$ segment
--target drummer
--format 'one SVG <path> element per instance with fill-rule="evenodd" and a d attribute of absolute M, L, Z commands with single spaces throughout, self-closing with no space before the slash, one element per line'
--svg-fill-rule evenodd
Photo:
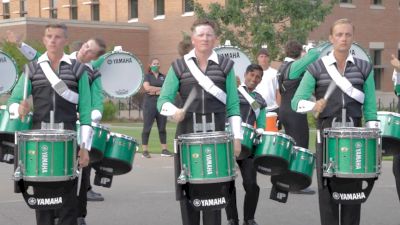
<path fill-rule="evenodd" d="M 394 68 L 393 75 L 392 79 L 394 83 L 394 91 L 398 98 L 397 111 L 399 114 L 400 112 L 400 62 L 398 58 L 392 54 L 392 58 L 391 63 Z M 392 168 L 395 179 L 397 192 L 400 201 L 400 154 L 394 154 L 393 157 L 393 164 Z"/>
<path fill-rule="evenodd" d="M 266 122 L 266 102 L 260 94 L 254 91 L 255 87 L 260 83 L 263 75 L 263 69 L 260 65 L 252 64 L 247 67 L 244 77 L 244 84 L 241 84 L 238 89 L 240 102 L 240 107 L 242 122 L 252 126 L 256 121 L 257 127 L 257 133 L 262 134 L 264 130 Z M 243 225 L 257 225 L 254 217 L 257 206 L 260 188 L 257 183 L 257 172 L 253 165 L 253 158 L 251 155 L 244 158 L 240 156 L 236 160 L 239 166 L 243 180 L 243 186 L 246 192 L 244 200 L 243 211 L 244 218 Z M 232 195 L 226 209 L 228 225 L 239 225 L 238 213 L 236 201 L 236 189 L 234 186 Z M 244 146 L 242 146 L 242 153 L 244 150 Z M 253 104 L 255 100 L 257 104 Z"/>
<path fill-rule="evenodd" d="M 100 77 L 101 75 L 98 70 L 104 60 L 104 57 L 99 57 L 104 54 L 106 49 L 106 44 L 101 38 L 90 38 L 87 42 L 79 44 L 80 43 L 75 43 L 75 49 L 79 51 L 73 51 L 68 57 L 72 59 L 76 59 L 78 62 L 83 63 L 87 66 L 90 78 L 91 87 L 92 107 L 91 116 L 92 122 L 97 123 L 101 121 L 103 110 L 103 91 Z M 85 218 L 87 214 L 87 201 L 103 201 L 104 199 L 102 195 L 93 191 L 90 182 L 91 166 L 83 168 L 81 192 L 79 196 L 79 204 L 80 216 L 78 218 L 78 225 L 86 225 Z M 21 38 L 16 35 L 11 31 L 7 31 L 7 39 L 9 42 L 17 44 L 19 50 L 27 59 L 32 60 L 38 59 L 42 54 L 38 52 L 30 46 L 21 41 Z M 84 193 L 86 189 L 88 193 Z"/>
<path fill-rule="evenodd" d="M 176 137 L 182 134 L 197 132 L 220 131 L 225 131 L 225 121 L 227 117 L 230 122 L 233 129 L 235 154 L 239 155 L 241 147 L 240 142 L 241 137 L 240 128 L 241 120 L 240 116 L 239 101 L 236 86 L 235 75 L 233 69 L 233 61 L 222 56 L 217 55 L 213 48 L 217 39 L 216 32 L 216 26 L 214 22 L 206 19 L 200 19 L 195 21 L 192 27 L 192 31 L 191 38 L 194 48 L 182 58 L 176 60 L 172 65 L 168 72 L 157 103 L 157 107 L 161 114 L 172 117 L 178 124 L 176 133 Z M 188 185 L 182 185 L 176 184 L 176 198 L 180 201 L 182 220 L 184 225 L 190 225 L 199 224 L 200 218 L 200 211 L 196 211 L 189 201 Z M 172 104 L 178 91 L 179 91 L 184 103 L 188 97 L 189 93 L 194 87 L 197 91 L 197 95 L 186 111 Z M 221 224 L 221 210 L 202 210 L 203 214 L 203 224 L 216 225 Z M 175 167 L 175 172 L 178 177 L 180 172 L 179 157 L 178 151 Z M 202 126 L 194 126 L 195 120 L 200 122 L 203 117 L 203 123 L 195 123 Z M 210 89 L 215 90 L 215 96 L 209 93 Z M 198 71 L 195 78 L 192 71 Z M 207 127 L 210 129 L 202 130 L 203 127 Z M 196 80 L 199 79 L 204 87 Z"/>
<path fill-rule="evenodd" d="M 349 50 L 353 42 L 354 27 L 351 21 L 347 19 L 340 19 L 335 21 L 330 30 L 329 39 L 333 46 L 333 51 L 310 65 L 301 82 L 292 100 L 291 105 L 293 110 L 304 113 L 308 111 L 313 111 L 319 113 L 317 124 L 317 129 L 322 131 L 325 128 L 331 127 L 332 121 L 335 117 L 340 121 L 342 113 L 344 111 L 348 122 L 350 117 L 354 122 L 353 126 L 360 127 L 362 116 L 364 117 L 367 127 L 375 127 L 379 125 L 377 121 L 375 90 L 373 71 L 373 66 L 367 61 L 356 58 L 349 54 Z M 322 144 L 318 141 L 317 148 L 317 171 L 319 198 L 319 203 L 321 222 L 322 225 L 358 225 L 360 221 L 361 204 L 339 204 L 334 203 L 329 192 L 327 185 L 331 186 L 330 179 L 322 177 L 322 155 L 323 153 Z M 338 86 L 328 100 L 323 99 L 325 93 L 329 84 L 333 80 Z M 343 84 L 338 81 L 343 75 L 351 84 L 354 88 L 342 88 Z M 361 190 L 361 181 L 354 180 L 349 184 L 356 190 Z M 314 91 L 317 99 L 315 103 L 308 101 Z M 350 93 L 345 90 L 352 89 Z M 321 135 L 316 140 L 321 140 Z M 352 95 L 357 92 L 359 95 Z"/>
<path fill-rule="evenodd" d="M 83 143 L 89 143 L 91 133 L 92 133 L 90 113 L 91 111 L 91 96 L 89 82 L 89 77 L 83 65 L 73 59 L 70 59 L 63 51 L 67 43 L 67 27 L 63 24 L 50 24 L 46 26 L 43 41 L 47 51 L 35 61 L 29 63 L 29 76 L 27 84 L 27 96 L 32 95 L 35 110 L 33 116 L 33 129 L 41 129 L 41 123 L 50 123 L 50 111 L 54 109 L 54 126 L 62 122 L 64 129 L 76 131 L 77 112 L 80 116 L 81 132 L 81 139 Z M 59 216 L 59 225 L 66 225 L 77 224 L 77 215 L 76 208 L 77 202 L 76 185 L 68 192 L 68 196 L 62 208 L 55 210 L 51 209 L 47 210 L 36 210 L 36 218 L 37 224 L 44 225 L 53 225 L 55 213 Z M 8 101 L 10 113 L 23 117 L 29 112 L 30 108 L 27 101 L 23 99 L 25 75 L 22 74 Z M 47 65 L 59 73 L 58 76 L 64 84 L 67 84 L 67 90 L 77 93 L 76 98 L 68 98 L 68 100 L 57 93 L 63 94 L 62 90 L 54 90 L 47 80 L 44 71 L 50 71 L 45 69 Z M 89 163 L 89 149 L 81 148 L 78 154 L 80 167 L 86 167 Z M 36 187 L 34 192 L 42 192 L 41 187 Z M 55 96 L 51 99 L 49 96 Z"/>

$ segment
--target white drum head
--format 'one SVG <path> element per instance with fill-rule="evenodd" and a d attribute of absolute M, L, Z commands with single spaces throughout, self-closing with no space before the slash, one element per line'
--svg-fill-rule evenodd
<path fill-rule="evenodd" d="M 142 85 L 144 77 L 144 73 L 142 64 L 138 58 L 131 53 L 127 52 L 119 51 L 117 52 L 111 52 L 106 54 L 105 59 L 100 68 L 101 78 L 103 88 L 106 94 L 111 97 L 118 98 L 126 98 L 131 96 L 137 93 L 140 89 Z"/>
<path fill-rule="evenodd" d="M 2 77 L 1 79 L 0 86 L 0 95 L 3 94 L 10 92 L 16 83 L 18 76 L 16 65 L 15 61 L 9 56 L 5 53 L 0 51 L 0 73 Z"/>
<path fill-rule="evenodd" d="M 222 55 L 229 58 L 234 61 L 234 67 L 235 75 L 239 77 L 242 83 L 244 83 L 244 76 L 246 69 L 251 63 L 250 59 L 238 48 L 233 46 L 221 46 L 214 48 L 214 49 L 218 55 Z"/>
<path fill-rule="evenodd" d="M 349 51 L 352 56 L 360 59 L 365 60 L 369 62 L 371 62 L 371 61 L 370 57 L 362 47 L 356 43 L 353 43 Z M 333 49 L 332 44 L 329 44 L 323 49 L 320 55 L 320 57 L 324 56 L 329 54 L 332 50 Z"/>

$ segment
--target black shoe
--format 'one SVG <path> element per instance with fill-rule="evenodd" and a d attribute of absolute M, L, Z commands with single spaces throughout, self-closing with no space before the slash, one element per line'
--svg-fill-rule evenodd
<path fill-rule="evenodd" d="M 228 224 L 226 225 L 239 225 L 239 221 L 238 220 L 230 219 L 229 221 L 228 219 Z"/>
<path fill-rule="evenodd" d="M 305 194 L 312 195 L 316 193 L 316 191 L 310 188 L 305 188 L 305 189 L 297 191 L 293 191 L 289 193 L 296 194 Z"/>
<path fill-rule="evenodd" d="M 94 192 L 95 191 L 89 190 L 87 193 L 87 201 L 104 201 L 104 197 L 102 196 L 100 196 L 102 195 Z"/>
<path fill-rule="evenodd" d="M 87 191 L 90 192 L 91 192 L 92 195 L 94 195 L 102 197 L 102 194 L 98 193 L 94 191 L 92 190 L 94 189 L 91 189 Z"/>
<path fill-rule="evenodd" d="M 85 218 L 83 217 L 78 217 L 77 220 L 77 224 L 80 225 L 87 225 L 85 221 Z"/>
<path fill-rule="evenodd" d="M 163 157 L 172 157 L 173 155 L 171 152 L 166 149 L 163 149 L 161 155 Z"/>
<path fill-rule="evenodd" d="M 151 158 L 151 156 L 147 150 L 145 150 L 144 152 L 143 150 L 142 157 L 143 158 Z"/>
<path fill-rule="evenodd" d="M 243 225 L 258 225 L 254 219 L 252 220 L 248 220 L 243 222 Z"/>

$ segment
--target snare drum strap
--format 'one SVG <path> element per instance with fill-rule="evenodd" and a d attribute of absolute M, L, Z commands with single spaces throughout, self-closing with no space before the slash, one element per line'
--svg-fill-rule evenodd
<path fill-rule="evenodd" d="M 217 86 L 214 83 L 209 77 L 205 76 L 203 72 L 198 68 L 194 61 L 190 56 L 190 54 L 185 54 L 184 59 L 190 71 L 193 76 L 198 82 L 201 87 L 206 91 L 215 97 L 224 104 L 226 104 L 226 93 Z"/>
<path fill-rule="evenodd" d="M 328 73 L 332 79 L 340 89 L 350 97 L 362 104 L 364 103 L 364 93 L 356 88 L 353 87 L 353 86 L 347 78 L 341 75 L 337 69 L 334 64 L 334 60 L 331 59 L 334 57 L 330 55 L 334 53 L 332 52 L 327 56 L 325 56 L 321 58 L 322 61 Z"/>
<path fill-rule="evenodd" d="M 238 90 L 244 97 L 248 102 L 253 110 L 256 116 L 256 118 L 258 118 L 260 111 L 260 106 L 254 98 L 250 96 L 250 94 L 245 90 L 243 86 L 240 86 L 238 89 Z"/>
<path fill-rule="evenodd" d="M 69 89 L 67 85 L 60 79 L 58 77 L 51 68 L 48 62 L 49 61 L 43 61 L 39 63 L 39 64 L 43 71 L 46 77 L 49 81 L 51 84 L 53 89 L 62 97 L 66 100 L 74 104 L 78 104 L 79 96 L 79 94 Z"/>

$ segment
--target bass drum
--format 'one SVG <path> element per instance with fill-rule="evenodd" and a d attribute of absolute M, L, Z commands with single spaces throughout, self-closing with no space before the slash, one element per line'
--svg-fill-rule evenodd
<path fill-rule="evenodd" d="M 0 85 L 0 95 L 11 92 L 11 91 L 15 85 L 18 78 L 18 72 L 15 61 L 9 56 L 5 53 L 1 51 L 0 52 L 0 74 L 2 75 L 2 79 Z"/>
<path fill-rule="evenodd" d="M 101 65 L 99 69 L 101 74 L 101 78 L 103 89 L 108 96 L 116 98 L 127 98 L 137 93 L 140 89 L 142 85 L 144 77 L 144 72 L 142 64 L 138 58 L 131 53 L 122 51 L 115 51 L 106 53 L 104 61 Z"/>
<path fill-rule="evenodd" d="M 353 43 L 349 51 L 352 56 L 366 61 L 371 62 L 371 59 L 369 55 L 359 44 L 355 43 Z M 322 50 L 320 56 L 321 57 L 328 55 L 331 52 L 333 48 L 332 44 L 328 43 L 330 44 L 325 45 Z"/>
<path fill-rule="evenodd" d="M 232 46 L 219 46 L 214 49 L 215 51 L 218 55 L 222 55 L 229 58 L 233 61 L 234 61 L 234 67 L 235 75 L 239 77 L 242 83 L 244 82 L 244 76 L 246 69 L 251 63 L 251 62 L 247 55 L 241 51 L 238 47 Z"/>

